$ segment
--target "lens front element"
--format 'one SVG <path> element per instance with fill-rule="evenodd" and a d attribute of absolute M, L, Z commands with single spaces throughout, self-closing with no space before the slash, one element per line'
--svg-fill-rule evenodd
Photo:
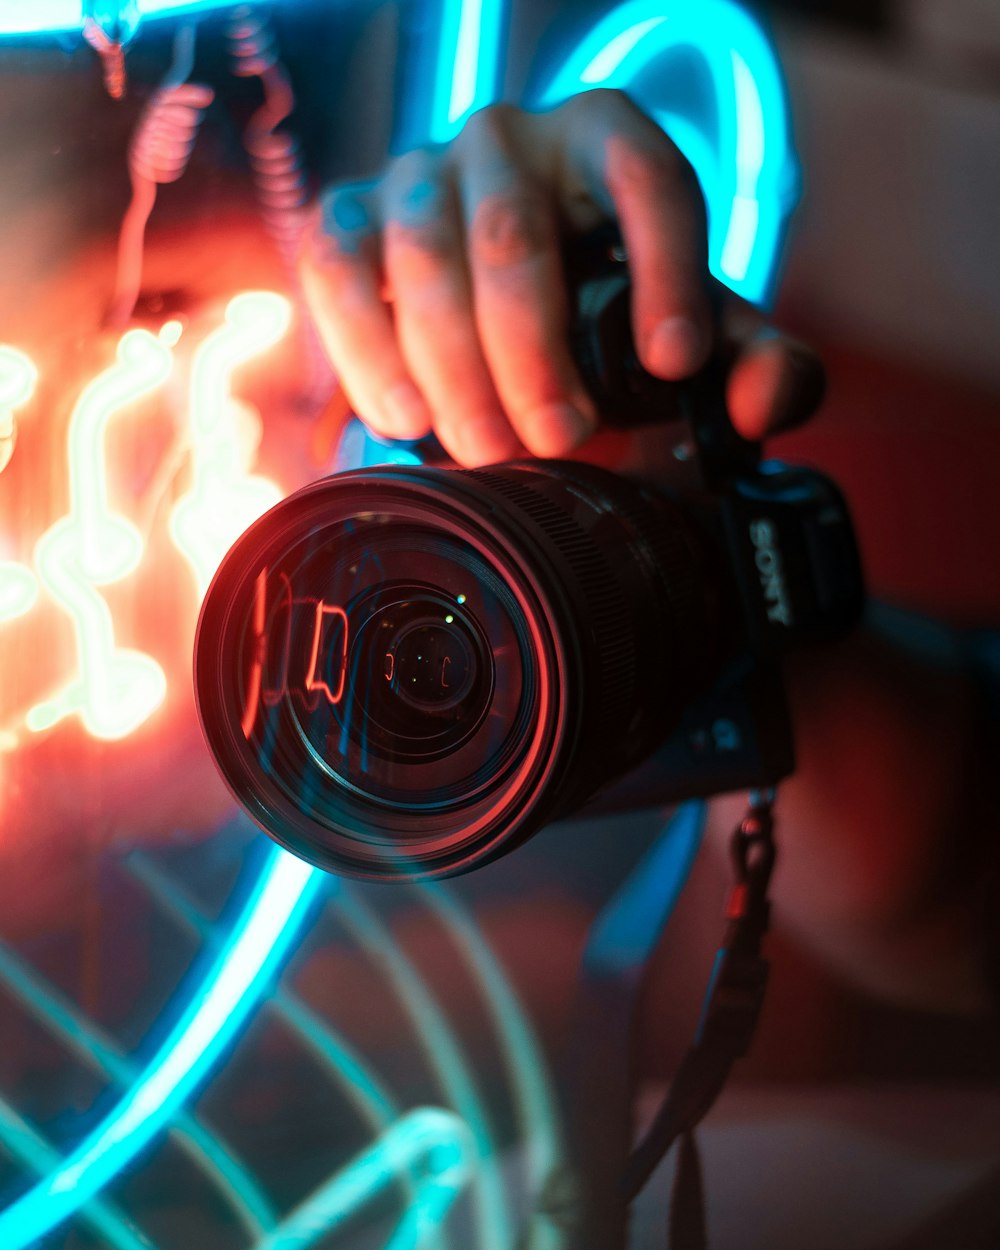
<path fill-rule="evenodd" d="M 205 735 L 227 783 L 256 821 L 289 850 L 323 867 L 363 878 L 452 875 L 497 856 L 625 770 L 661 739 L 698 674 L 687 658 L 703 653 L 710 628 L 692 606 L 693 556 L 686 527 L 638 486 L 589 467 L 536 462 L 473 472 L 397 466 L 342 474 L 297 492 L 258 521 L 228 553 L 205 599 L 196 645 L 196 687 Z M 671 659 L 650 669 L 651 654 Z"/>

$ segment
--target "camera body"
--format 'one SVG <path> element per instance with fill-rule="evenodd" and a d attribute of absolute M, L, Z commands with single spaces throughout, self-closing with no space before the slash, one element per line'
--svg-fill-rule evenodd
<path fill-rule="evenodd" d="M 288 849 L 325 869 L 369 879 L 410 879 L 458 874 L 507 852 L 545 825 L 582 811 L 597 814 L 774 783 L 793 768 L 792 738 L 779 666 L 786 650 L 839 637 L 860 613 L 862 581 L 848 510 L 834 484 L 817 472 L 760 460 L 760 448 L 736 436 L 725 409 L 723 366 L 716 361 L 683 385 L 654 380 L 638 363 L 629 328 L 628 273 L 614 246 L 592 240 L 572 255 L 573 346 L 585 380 L 608 424 L 669 423 L 678 471 L 666 482 L 636 481 L 586 463 L 534 460 L 471 470 L 423 464 L 379 466 L 337 474 L 292 494 L 249 528 L 225 557 L 203 603 L 195 647 L 196 694 L 205 735 L 225 780 L 256 823 Z"/>
<path fill-rule="evenodd" d="M 617 233 L 609 228 L 575 242 L 565 259 L 574 301 L 570 336 L 574 357 L 605 424 L 622 429 L 656 424 L 673 447 L 674 465 L 667 481 L 646 487 L 670 495 L 692 520 L 712 557 L 710 577 L 718 580 L 719 607 L 727 616 L 723 668 L 664 728 L 668 736 L 640 763 L 585 802 L 579 815 L 599 815 L 774 784 L 794 770 L 794 743 L 781 670 L 781 655 L 800 647 L 831 642 L 847 633 L 860 617 L 864 599 L 863 578 L 850 514 L 842 495 L 829 478 L 810 468 L 761 459 L 761 446 L 736 435 L 725 405 L 725 362 L 716 358 L 697 376 L 677 384 L 653 378 L 639 363 L 631 328 L 629 276 Z"/>

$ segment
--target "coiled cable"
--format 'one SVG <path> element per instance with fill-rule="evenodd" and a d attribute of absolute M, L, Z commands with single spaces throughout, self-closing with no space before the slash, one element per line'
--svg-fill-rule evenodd
<path fill-rule="evenodd" d="M 116 285 L 107 319 L 110 326 L 121 327 L 131 318 L 140 291 L 146 226 L 155 203 L 158 185 L 175 181 L 181 177 L 187 167 L 204 111 L 215 97 L 209 85 L 187 82 L 194 65 L 195 25 L 188 24 L 179 28 L 175 40 L 172 64 L 162 83 L 143 110 L 129 146 L 128 163 L 132 186 L 132 195 L 120 228 Z"/>
<path fill-rule="evenodd" d="M 274 240 L 285 263 L 294 268 L 305 223 L 304 211 L 308 193 L 307 182 L 295 137 L 285 129 L 278 129 L 294 109 L 295 99 L 288 76 L 280 61 L 271 26 L 265 17 L 248 6 L 242 6 L 234 13 L 228 29 L 234 74 L 241 77 L 259 77 L 266 97 L 248 123 L 243 138 L 254 176 L 264 224 Z"/>
<path fill-rule="evenodd" d="M 240 77 L 258 77 L 264 90 L 264 101 L 252 116 L 244 132 L 243 141 L 252 170 L 263 223 L 287 271 L 290 290 L 301 312 L 306 307 L 298 271 L 298 256 L 307 221 L 308 181 L 296 137 L 283 125 L 295 108 L 295 97 L 287 71 L 282 65 L 272 26 L 265 16 L 247 4 L 234 11 L 228 27 L 233 73 Z M 311 319 L 303 313 L 301 320 L 303 340 L 308 362 L 307 395 L 311 407 L 326 405 L 335 389 L 335 376 Z"/>

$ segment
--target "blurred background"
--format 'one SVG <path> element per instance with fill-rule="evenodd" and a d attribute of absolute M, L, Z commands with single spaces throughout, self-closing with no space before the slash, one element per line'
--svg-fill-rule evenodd
<path fill-rule="evenodd" d="M 289 1245 L 380 1247 L 436 1233 L 456 1247 L 513 1246 L 525 1199 L 558 1153 L 561 1118 L 553 1080 L 567 1053 L 576 967 L 590 921 L 663 828 L 665 814 L 557 827 L 509 858 L 436 893 L 292 879 L 281 886 L 291 934 L 280 979 L 263 949 L 244 963 L 233 1030 L 213 1068 L 189 1064 L 195 1096 L 150 1098 L 156 1130 L 129 1155 L 104 1154 L 101 1134 L 162 1051 L 186 1005 L 216 975 L 270 865 L 268 850 L 219 783 L 196 726 L 188 659 L 207 560 L 242 528 L 243 485 L 282 494 L 331 469 L 346 415 L 305 318 L 288 252 L 302 201 L 329 179 L 369 175 L 422 124 L 433 5 L 287 0 L 243 15 L 270 25 L 273 50 L 293 99 L 263 77 L 269 57 L 235 77 L 231 11 L 204 12 L 189 75 L 215 92 L 182 105 L 178 180 L 157 183 L 137 289 L 122 279 L 119 230 L 133 193 L 127 154 L 155 91 L 178 60 L 177 19 L 144 22 L 127 52 L 128 92 L 113 101 L 115 61 L 73 33 L 0 40 L 0 343 L 16 352 L 0 358 L 0 1205 L 21 1214 L 4 1227 L 3 1247 L 260 1247 L 310 1199 L 353 1214 L 286 1229 Z M 989 0 L 777 1 L 752 7 L 770 32 L 786 77 L 803 188 L 783 256 L 775 320 L 819 348 L 830 374 L 823 413 L 775 450 L 822 467 L 842 484 L 855 514 L 873 593 L 958 625 L 996 625 L 1000 611 L 1000 352 L 1000 159 L 1000 9 Z M 891 1008 L 862 996 L 778 928 L 771 993 L 754 1051 L 705 1133 L 712 1232 L 718 1247 L 992 1245 L 1000 1148 L 1000 1036 L 995 1026 Z M 665 933 L 640 1007 L 637 1072 L 651 1089 L 666 1081 L 688 1042 L 719 929 L 727 865 L 703 853 Z M 238 491 L 224 514 L 189 512 L 189 546 L 175 540 L 179 504 L 198 504 L 197 352 L 226 326 L 231 298 L 247 289 L 281 293 L 292 313 L 289 330 L 223 346 L 218 376 Z M 527 99 L 611 3 L 514 4 L 501 83 L 507 99 Z M 111 1179 L 95 1198 L 42 1232 L 54 1194 L 37 1191 L 83 1144 Z M 90 384 L 113 367 L 125 329 L 143 329 L 149 379 L 95 397 Z M 446 1151 L 473 1131 L 477 1180 L 441 1162 L 436 1186 L 412 1191 L 430 1140 Z M 661 1245 L 667 1167 L 636 1222 L 636 1245 Z M 323 1187 L 358 1163 L 355 1206 Z M 456 1117 L 429 1127 L 406 1116 L 427 1105 Z M 252 142 L 288 133 L 301 145 L 269 152 Z M 363 1182 L 366 1149 L 390 1177 Z M 68 532 L 92 554 L 59 557 Z M 173 355 L 169 377 L 153 378 L 164 349 Z"/>

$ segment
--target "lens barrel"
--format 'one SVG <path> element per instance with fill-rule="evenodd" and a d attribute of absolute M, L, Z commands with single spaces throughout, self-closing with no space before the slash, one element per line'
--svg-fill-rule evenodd
<path fill-rule="evenodd" d="M 287 849 L 323 868 L 371 880 L 457 874 L 506 852 L 550 821 L 573 811 L 596 791 L 639 761 L 670 733 L 684 705 L 704 686 L 722 645 L 721 610 L 714 598 L 721 579 L 695 522 L 673 499 L 588 464 L 540 461 L 466 470 L 395 466 L 349 472 L 311 485 L 273 508 L 241 537 L 222 563 L 203 605 L 195 651 L 196 691 L 204 732 L 228 786 L 256 822 Z"/>

